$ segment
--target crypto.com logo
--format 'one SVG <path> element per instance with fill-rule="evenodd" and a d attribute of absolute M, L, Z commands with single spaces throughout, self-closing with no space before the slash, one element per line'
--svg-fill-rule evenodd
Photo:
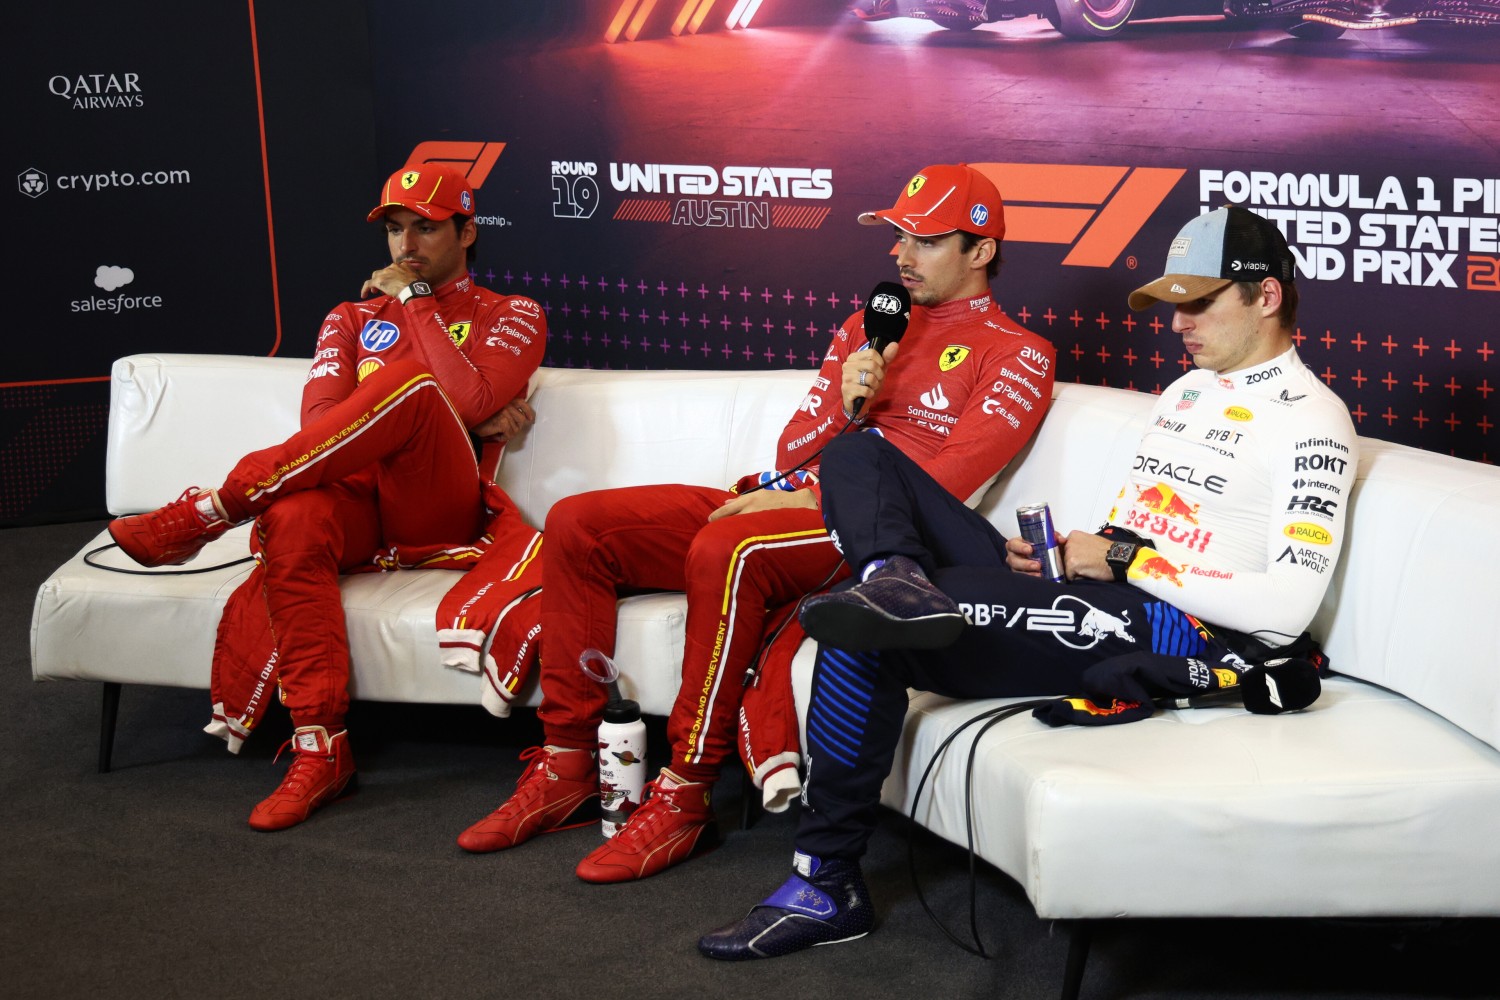
<path fill-rule="evenodd" d="M 481 187 L 506 146 L 504 142 L 427 141 L 418 144 L 407 158 L 406 166 L 415 166 L 428 163 L 437 163 L 449 166 L 465 176 L 471 187 L 477 190 Z"/>
<path fill-rule="evenodd" d="M 1182 177 L 1186 169 L 1058 164 L 983 163 L 971 164 L 995 182 L 1004 201 L 1007 242 L 1065 244 L 1071 248 L 1061 263 L 1073 266 L 1110 267 Z"/>
<path fill-rule="evenodd" d="M 39 197 L 48 191 L 50 186 L 47 174 L 35 168 L 29 168 L 18 174 L 18 188 L 21 193 L 33 199 Z"/>

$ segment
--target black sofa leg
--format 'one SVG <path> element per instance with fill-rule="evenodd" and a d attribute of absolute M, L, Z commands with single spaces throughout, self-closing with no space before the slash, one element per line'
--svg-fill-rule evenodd
<path fill-rule="evenodd" d="M 761 792 L 754 784 L 753 780 L 748 773 L 742 771 L 742 791 L 740 825 L 740 830 L 747 830 L 755 824 L 764 814 Z"/>
<path fill-rule="evenodd" d="M 112 746 L 116 727 L 122 684 L 118 682 L 103 682 L 103 689 L 100 738 L 98 764 L 98 773 L 108 773 L 111 769 Z"/>
<path fill-rule="evenodd" d="M 1069 938 L 1069 946 L 1062 993 L 1062 1000 L 1077 1000 L 1080 992 L 1084 971 L 1091 943 L 1093 924 L 1085 919 L 1071 923 Z"/>

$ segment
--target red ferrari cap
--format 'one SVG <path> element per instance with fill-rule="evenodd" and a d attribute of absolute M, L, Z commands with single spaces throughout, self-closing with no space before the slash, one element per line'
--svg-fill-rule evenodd
<path fill-rule="evenodd" d="M 383 187 L 378 205 L 367 215 L 370 222 L 382 217 L 388 208 L 397 207 L 407 208 L 430 219 L 439 221 L 447 219 L 455 214 L 474 215 L 474 193 L 466 179 L 445 166 L 429 163 L 407 166 L 392 174 Z"/>
<path fill-rule="evenodd" d="M 888 210 L 864 212 L 857 219 L 863 225 L 892 224 L 914 236 L 935 237 L 961 230 L 1002 241 L 1005 229 L 1003 204 L 998 190 L 988 177 L 966 164 L 927 166 L 911 178 L 894 206 Z"/>

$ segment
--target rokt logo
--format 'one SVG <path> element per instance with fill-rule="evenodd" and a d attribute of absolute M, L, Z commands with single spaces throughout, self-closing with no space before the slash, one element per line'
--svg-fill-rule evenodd
<path fill-rule="evenodd" d="M 994 181 L 1005 200 L 1006 242 L 1052 243 L 1071 246 L 1062 263 L 1070 266 L 1111 267 L 1186 171 L 1184 169 L 1060 164 L 981 163 L 972 165 Z"/>

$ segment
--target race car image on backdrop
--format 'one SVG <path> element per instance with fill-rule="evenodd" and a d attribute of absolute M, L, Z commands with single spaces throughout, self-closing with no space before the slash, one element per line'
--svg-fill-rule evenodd
<path fill-rule="evenodd" d="M 1083 39 L 1112 37 L 1133 21 L 1176 16 L 1221 14 L 1230 19 L 1252 19 L 1258 23 L 1280 23 L 1294 36 L 1307 39 L 1332 39 L 1347 31 L 1397 28 L 1433 23 L 1470 28 L 1500 28 L 1500 0 L 1240 0 L 1081 0 L 865 0 L 851 9 L 851 13 L 868 23 L 902 17 L 928 20 L 950 30 L 970 30 L 983 24 L 1026 17 L 1043 17 L 1064 36 Z"/>

